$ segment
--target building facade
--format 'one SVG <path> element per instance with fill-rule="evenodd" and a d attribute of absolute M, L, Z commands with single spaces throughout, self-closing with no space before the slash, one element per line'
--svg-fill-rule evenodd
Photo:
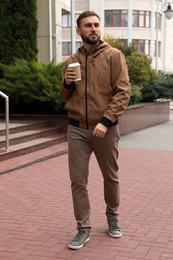
<path fill-rule="evenodd" d="M 141 52 L 147 54 L 152 60 L 152 67 L 158 71 L 162 71 L 168 73 L 173 73 L 173 17 L 171 20 L 167 20 L 163 12 L 167 6 L 167 1 L 163 0 L 93 0 L 75 0 L 67 1 L 49 0 L 38 0 L 38 6 L 44 8 L 43 2 L 47 2 L 47 7 L 52 2 L 51 13 L 52 11 L 52 37 L 48 37 L 50 28 L 47 28 L 47 38 L 41 37 L 41 32 L 48 26 L 46 21 L 44 21 L 44 25 L 40 25 L 39 43 L 39 47 L 43 54 L 46 51 L 43 46 L 45 41 L 49 42 L 49 46 L 51 46 L 50 38 L 52 38 L 52 59 L 54 59 L 56 63 L 63 61 L 75 50 L 81 45 L 81 40 L 75 32 L 76 20 L 79 14 L 85 10 L 93 10 L 98 13 L 101 19 L 101 23 L 102 37 L 107 34 L 115 39 L 119 39 L 133 45 L 137 49 Z M 47 16 L 51 11 L 47 8 Z M 43 9 L 39 16 L 43 17 Z M 48 57 L 51 57 L 50 52 Z M 72 11 L 72 17 L 71 14 L 71 9 Z"/>
<path fill-rule="evenodd" d="M 37 9 L 38 31 L 37 35 L 38 51 L 38 59 L 44 63 L 48 63 L 53 61 L 57 64 L 61 62 L 63 58 L 62 55 L 62 20 L 64 16 L 66 13 L 70 14 L 70 0 L 37 0 Z"/>

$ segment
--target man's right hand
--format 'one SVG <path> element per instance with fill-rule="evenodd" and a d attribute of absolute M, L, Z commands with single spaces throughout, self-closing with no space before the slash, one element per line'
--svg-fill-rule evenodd
<path fill-rule="evenodd" d="M 76 74 L 72 68 L 68 68 L 65 74 L 64 79 L 66 84 L 69 85 L 73 82 L 74 82 L 76 78 Z"/>

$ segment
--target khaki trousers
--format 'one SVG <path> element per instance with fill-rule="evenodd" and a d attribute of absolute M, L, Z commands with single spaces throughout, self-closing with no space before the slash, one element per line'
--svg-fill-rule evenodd
<path fill-rule="evenodd" d="M 117 218 L 118 214 L 118 209 L 120 198 L 120 192 L 118 174 L 117 176 L 118 166 L 117 162 L 118 156 L 118 149 L 119 133 L 118 126 L 113 126 L 109 128 L 104 138 L 100 138 L 92 136 L 92 130 L 84 129 L 68 125 L 68 151 L 69 170 L 71 182 L 71 186 L 75 219 L 77 220 L 77 229 L 86 228 L 91 229 L 90 222 L 90 205 L 87 187 L 89 170 L 89 160 L 92 152 L 94 152 L 100 168 L 103 177 L 104 183 L 104 197 L 106 205 L 106 213 L 107 217 L 112 217 Z"/>

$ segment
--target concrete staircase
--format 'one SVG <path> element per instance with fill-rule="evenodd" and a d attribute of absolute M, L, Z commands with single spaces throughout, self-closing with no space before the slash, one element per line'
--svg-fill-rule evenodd
<path fill-rule="evenodd" d="M 58 124 L 57 120 L 51 119 L 46 119 L 48 118 L 43 119 L 19 118 L 14 119 L 10 120 L 9 129 L 9 152 L 6 151 L 6 135 L 5 124 L 4 120 L 0 119 L 0 161 L 6 160 L 15 157 L 26 154 L 58 144 L 67 141 L 66 133 L 62 127 L 62 126 Z"/>

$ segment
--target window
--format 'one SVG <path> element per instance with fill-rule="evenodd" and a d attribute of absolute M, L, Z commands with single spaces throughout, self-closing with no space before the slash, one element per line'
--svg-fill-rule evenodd
<path fill-rule="evenodd" d="M 69 13 L 64 13 L 66 14 L 62 14 L 62 25 L 64 28 L 68 28 L 71 27 L 71 14 Z M 76 14 L 75 15 L 75 23 L 79 15 L 79 13 L 78 13 Z"/>
<path fill-rule="evenodd" d="M 75 16 L 75 21 L 77 21 L 78 16 L 79 18 L 80 13 L 76 13 Z"/>
<path fill-rule="evenodd" d="M 67 56 L 71 55 L 72 51 L 71 49 L 72 45 L 71 47 L 71 42 L 63 42 L 62 45 L 62 54 L 63 56 Z"/>
<path fill-rule="evenodd" d="M 158 57 L 161 57 L 161 43 L 159 40 L 158 45 Z M 154 43 L 154 55 L 156 58 L 156 40 Z"/>
<path fill-rule="evenodd" d="M 128 25 L 128 11 L 126 10 L 106 10 L 105 13 L 105 27 L 127 27 Z"/>
<path fill-rule="evenodd" d="M 158 29 L 161 30 L 161 28 L 162 16 L 159 12 L 158 15 Z M 154 28 L 157 28 L 157 13 L 155 13 L 154 18 Z"/>
<path fill-rule="evenodd" d="M 143 11 L 135 10 L 133 12 L 133 27 L 139 27 L 150 28 L 151 26 L 151 12 L 147 11 Z"/>
<path fill-rule="evenodd" d="M 79 41 L 77 42 L 76 43 L 76 51 L 81 47 L 83 43 L 81 42 L 83 41 Z"/>
<path fill-rule="evenodd" d="M 72 49 L 71 42 L 62 42 L 62 55 L 64 56 L 68 56 L 72 54 Z M 79 48 L 82 46 L 82 43 L 83 45 L 82 41 L 77 41 L 76 44 L 76 52 L 78 49 Z"/>
<path fill-rule="evenodd" d="M 142 53 L 145 53 L 146 55 L 150 55 L 150 41 L 148 40 L 139 39 L 135 40 L 132 40 L 132 44 L 134 48 Z"/>
<path fill-rule="evenodd" d="M 127 46 L 128 48 L 128 40 L 126 39 L 119 39 L 120 43 L 124 46 Z"/>
<path fill-rule="evenodd" d="M 105 27 L 107 27 L 111 26 L 111 11 L 105 11 Z"/>
<path fill-rule="evenodd" d="M 67 27 L 67 28 L 71 26 L 71 17 L 69 13 L 67 14 L 62 15 L 62 25 L 63 27 Z"/>

